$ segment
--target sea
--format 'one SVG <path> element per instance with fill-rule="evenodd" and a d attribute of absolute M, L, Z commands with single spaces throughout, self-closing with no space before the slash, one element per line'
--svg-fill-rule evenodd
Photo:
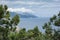
<path fill-rule="evenodd" d="M 41 32 L 45 32 L 44 31 L 42 26 L 49 21 L 50 18 L 46 17 L 47 18 L 42 17 L 40 18 L 20 18 L 20 22 L 18 26 L 19 26 L 20 30 L 22 28 L 26 28 L 26 30 L 30 30 L 35 28 L 34 27 L 38 26 L 38 28 Z"/>

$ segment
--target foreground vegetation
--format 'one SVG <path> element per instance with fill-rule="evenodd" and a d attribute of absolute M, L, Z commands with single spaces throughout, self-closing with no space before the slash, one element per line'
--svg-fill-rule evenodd
<path fill-rule="evenodd" d="M 26 31 L 26 29 L 24 28 L 18 31 L 16 31 L 16 28 L 18 27 L 16 27 L 18 24 L 20 20 L 19 21 L 19 16 L 17 15 L 11 18 L 10 15 L 9 11 L 7 10 L 8 8 L 6 5 L 2 6 L 4 5 L 0 5 L 0 40 L 60 40 L 60 11 L 58 15 L 53 15 L 55 16 L 51 17 L 49 22 L 44 24 L 43 26 L 42 26 L 45 31 L 44 33 L 40 32 L 37 25 L 34 29 Z M 54 26 L 58 27 L 55 29 L 51 28 Z M 53 25 L 53 26 L 52 27 L 52 25 Z"/>

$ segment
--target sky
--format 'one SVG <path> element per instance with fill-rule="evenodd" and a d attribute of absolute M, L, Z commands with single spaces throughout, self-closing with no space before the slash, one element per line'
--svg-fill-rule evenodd
<path fill-rule="evenodd" d="M 59 13 L 60 9 L 60 0 L 0 0 L 0 4 L 7 5 L 8 6 L 8 10 L 11 12 L 20 12 L 18 13 L 23 12 L 27 12 L 35 15 L 41 17 L 50 17 L 54 15 Z"/>

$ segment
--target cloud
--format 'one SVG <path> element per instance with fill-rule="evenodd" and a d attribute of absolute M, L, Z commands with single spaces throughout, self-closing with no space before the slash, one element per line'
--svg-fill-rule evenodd
<path fill-rule="evenodd" d="M 9 8 L 7 9 L 11 12 L 32 12 L 33 14 L 34 11 L 30 9 L 27 9 L 23 7 L 21 8 Z"/>
<path fill-rule="evenodd" d="M 0 4 L 5 4 L 12 7 L 13 6 L 17 7 L 16 6 L 16 5 L 21 6 L 25 6 L 25 5 L 34 7 L 35 5 L 35 7 L 40 5 L 41 8 L 41 6 L 48 7 L 55 7 L 60 6 L 60 3 L 50 2 L 44 2 L 40 1 L 42 2 L 38 2 L 28 1 L 0 1 Z M 52 0 L 55 1 L 57 0 Z"/>
<path fill-rule="evenodd" d="M 54 0 L 52 1 L 58 2 L 60 0 Z"/>
<path fill-rule="evenodd" d="M 23 4 L 34 5 L 39 5 L 41 3 L 35 2 L 29 2 L 19 1 L 14 2 L 18 4 Z"/>
<path fill-rule="evenodd" d="M 60 4 L 47 4 L 40 7 L 44 8 L 42 7 L 49 8 L 60 8 Z"/>
<path fill-rule="evenodd" d="M 35 15 L 43 16 L 49 16 L 50 14 L 50 16 L 57 13 L 60 9 L 60 0 L 55 0 L 43 1 L 38 0 L 40 1 L 36 0 L 38 1 L 20 1 L 22 0 L 14 1 L 16 0 L 11 1 L 7 1 L 1 0 L 3 1 L 0 0 L 0 4 L 4 4 L 8 5 L 9 8 L 8 9 L 9 11 L 14 12 L 34 12 Z M 57 12 L 56 13 L 56 11 L 57 11 Z M 42 15 L 40 15 L 40 14 L 41 14 Z M 47 15 L 45 15 L 45 14 L 46 14 Z"/>
<path fill-rule="evenodd" d="M 24 4 L 33 5 L 37 5 L 42 4 L 38 2 L 34 2 L 30 1 L 32 2 L 27 1 L 29 2 L 21 1 L 1 1 L 0 4 L 10 4 L 8 3 L 15 4 Z"/>

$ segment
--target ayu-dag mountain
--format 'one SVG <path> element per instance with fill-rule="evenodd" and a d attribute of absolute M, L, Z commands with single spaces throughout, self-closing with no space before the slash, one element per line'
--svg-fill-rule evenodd
<path fill-rule="evenodd" d="M 10 13 L 12 17 L 17 14 L 20 16 L 20 22 L 18 26 L 21 28 L 26 28 L 26 30 L 31 29 L 32 29 L 36 26 L 38 26 L 39 30 L 42 31 L 43 31 L 42 27 L 44 24 L 45 23 L 49 21 L 49 18 L 47 17 L 40 17 L 40 18 L 35 15 L 29 13 L 25 13 L 21 12 L 21 13 L 10 12 Z"/>
<path fill-rule="evenodd" d="M 10 12 L 11 16 L 13 16 L 17 14 L 21 17 L 19 18 L 39 18 L 37 16 L 26 12 L 22 12 L 18 13 L 14 12 Z"/>

